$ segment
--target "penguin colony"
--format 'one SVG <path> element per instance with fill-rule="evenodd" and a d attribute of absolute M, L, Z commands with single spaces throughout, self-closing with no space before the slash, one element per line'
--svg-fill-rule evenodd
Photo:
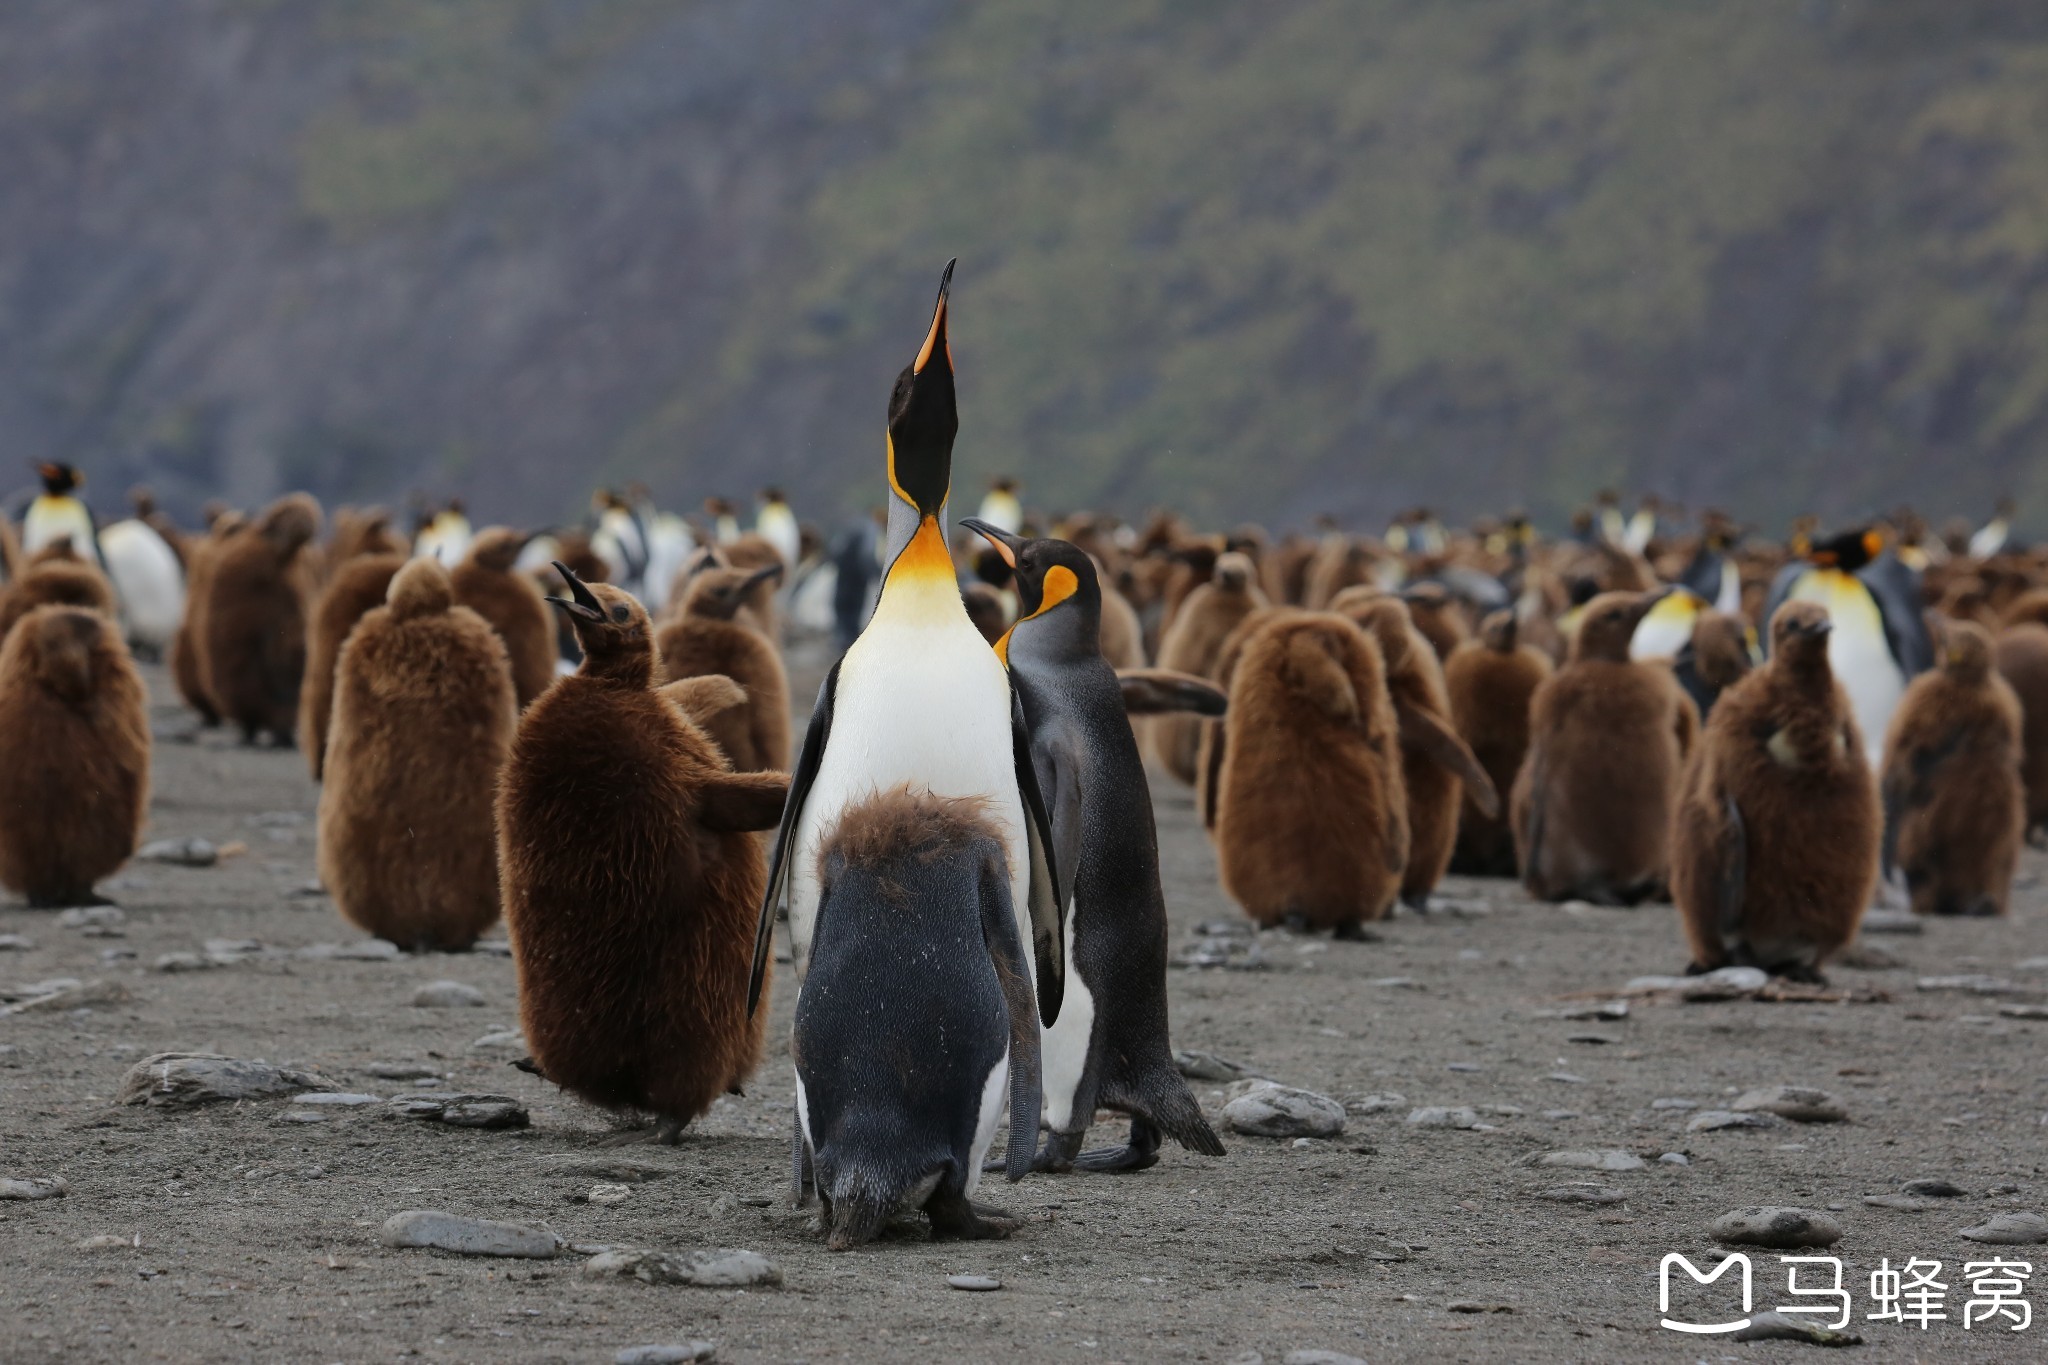
<path fill-rule="evenodd" d="M 1168 512 L 1137 526 L 1086 512 L 1040 522 L 1014 479 L 994 479 L 973 516 L 949 527 L 958 414 L 949 335 L 950 265 L 923 337 L 888 397 L 875 486 L 883 509 L 820 533 L 778 488 L 688 519 L 660 509 L 645 487 L 599 490 L 583 523 L 544 529 L 474 526 L 460 501 L 417 504 L 409 537 L 379 508 L 323 510 L 303 493 L 181 529 L 138 489 L 129 515 L 103 527 L 83 500 L 80 471 L 52 462 L 0 527 L 0 886 L 39 907 L 84 904 L 134 850 L 147 820 L 150 733 L 138 658 L 159 659 L 201 724 L 304 753 L 320 791 L 319 868 L 343 916 L 412 950 L 462 950 L 502 916 L 513 945 L 530 1070 L 670 1142 L 763 1058 L 777 919 L 786 919 L 795 994 L 790 1174 L 832 1249 L 857 1247 L 912 1210 L 939 1236 L 1000 1236 L 1016 1225 L 975 1200 L 984 1173 L 1137 1172 L 1160 1162 L 1168 1141 L 1207 1157 L 1224 1149 L 1173 1063 L 1166 993 L 1167 933 L 1150 783 L 1191 786 L 1226 890 L 1258 924 L 1360 939 L 1385 915 L 1425 912 L 1445 872 L 1518 878 L 1540 900 L 1673 904 L 1688 971 L 1741 963 L 1815 982 L 1879 896 L 1927 915 L 2003 915 L 2022 839 L 2048 828 L 2048 557 L 2014 541 L 2009 522 L 1932 529 L 1911 514 L 1773 543 L 1713 511 L 1689 529 L 1674 507 L 1602 495 L 1553 540 L 1518 513 L 1453 531 L 1424 509 L 1404 511 L 1383 534 L 1199 531 Z M 830 641 L 837 653 L 802 736 L 791 735 L 784 638 Z M 1128 1119 L 1122 1142 L 1085 1149 L 1103 1109 Z"/>

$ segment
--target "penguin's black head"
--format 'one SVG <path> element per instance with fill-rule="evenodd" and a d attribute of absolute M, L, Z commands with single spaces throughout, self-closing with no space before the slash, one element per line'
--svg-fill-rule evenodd
<path fill-rule="evenodd" d="M 645 687 L 652 681 L 654 655 L 650 618 L 639 602 L 623 590 L 608 584 L 587 584 L 559 559 L 553 565 L 568 586 L 570 598 L 550 596 L 545 599 L 568 617 L 584 656 L 581 675 L 618 679 Z"/>
<path fill-rule="evenodd" d="M 1852 573 L 1862 568 L 1878 557 L 1884 549 L 1884 535 L 1875 527 L 1847 531 L 1823 541 L 1811 542 L 1802 553 L 1814 564 Z"/>
<path fill-rule="evenodd" d="M 84 476 L 74 467 L 58 462 L 39 462 L 34 466 L 46 493 L 52 496 L 67 496 L 84 483 Z"/>
<path fill-rule="evenodd" d="M 1007 663 L 1011 646 L 1019 637 L 1053 646 L 1056 657 L 1071 657 L 1077 652 L 1099 652 L 1100 590 L 1094 561 L 1076 545 L 1059 539 L 1026 539 L 1012 535 L 976 518 L 965 518 L 960 524 L 984 537 L 1011 564 L 1019 599 L 1018 620 L 995 646 Z"/>
<path fill-rule="evenodd" d="M 921 517 L 937 517 L 946 501 L 950 485 L 950 460 L 958 425 L 954 379 L 947 334 L 949 285 L 956 261 L 949 261 L 943 273 L 931 326 L 916 358 L 898 377 L 891 396 L 888 413 L 888 471 L 891 490 Z"/>

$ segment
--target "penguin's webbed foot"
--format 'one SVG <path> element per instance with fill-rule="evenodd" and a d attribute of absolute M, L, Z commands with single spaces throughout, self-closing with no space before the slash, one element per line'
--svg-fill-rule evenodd
<path fill-rule="evenodd" d="M 1030 1169 L 1034 1174 L 1065 1174 L 1071 1172 L 1084 1134 L 1066 1134 L 1054 1132 L 1048 1134 L 1045 1145 L 1035 1153 Z M 1007 1169 L 1007 1158 L 985 1157 L 983 1173 L 1005 1173 Z"/>
<path fill-rule="evenodd" d="M 1797 983 L 1824 987 L 1829 984 L 1827 979 L 1817 966 L 1806 964 L 1785 964 L 1775 969 L 1773 974 L 1785 980 Z"/>
<path fill-rule="evenodd" d="M 658 1120 L 652 1141 L 660 1145 L 669 1146 L 679 1145 L 687 1120 L 679 1119 L 669 1116 L 663 1116 Z"/>
<path fill-rule="evenodd" d="M 1364 922 L 1359 920 L 1347 920 L 1339 923 L 1332 930 L 1333 941 L 1342 942 L 1380 942 L 1382 937 L 1365 927 Z"/>
<path fill-rule="evenodd" d="M 1021 1221 L 984 1206 L 976 1207 L 963 1194 L 934 1193 L 925 1206 L 934 1239 L 993 1240 L 1006 1238 L 1022 1225 Z"/>
<path fill-rule="evenodd" d="M 1299 911 L 1291 911 L 1282 916 L 1279 923 L 1281 928 L 1290 933 L 1301 935 L 1313 934 L 1314 930 L 1306 915 Z"/>
<path fill-rule="evenodd" d="M 1402 905 L 1420 917 L 1429 915 L 1430 890 L 1423 890 L 1415 892 L 1402 892 L 1399 899 Z"/>
<path fill-rule="evenodd" d="M 84 891 L 60 893 L 52 895 L 28 895 L 27 904 L 29 909 L 58 910 L 87 907 L 115 906 L 117 902 L 88 888 Z"/>

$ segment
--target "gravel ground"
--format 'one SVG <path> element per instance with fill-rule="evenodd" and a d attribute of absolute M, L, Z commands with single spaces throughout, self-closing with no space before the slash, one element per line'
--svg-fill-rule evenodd
<path fill-rule="evenodd" d="M 2039 1360 L 2048 1321 L 2018 1333 L 1963 1325 L 1963 1262 L 2038 1250 L 1980 1248 L 1957 1233 L 1999 1211 L 2047 1211 L 2048 1021 L 2024 1017 L 2048 996 L 2048 921 L 2042 856 L 2028 852 L 2010 922 L 1931 922 L 1920 935 L 1867 935 L 1865 965 L 1833 971 L 1847 1000 L 1695 1003 L 1638 995 L 1624 1018 L 1559 1018 L 1685 962 L 1673 911 L 1536 906 L 1506 883 L 1452 880 L 1437 914 L 1388 922 L 1368 944 L 1200 934 L 1200 925 L 1234 921 L 1186 794 L 1161 780 L 1158 804 L 1176 951 L 1218 962 L 1171 972 L 1175 1044 L 1349 1104 L 1342 1136 L 1299 1142 L 1226 1133 L 1226 1159 L 1168 1152 L 1138 1176 L 1039 1178 L 984 1194 L 1027 1224 L 1006 1243 L 936 1244 L 908 1237 L 835 1256 L 785 1204 L 790 1072 L 779 1042 L 744 1098 L 725 1099 L 674 1148 L 612 1146 L 612 1122 L 507 1064 L 515 1050 L 478 1041 L 517 1024 L 511 962 L 487 953 L 379 961 L 305 957 L 297 949 L 360 941 L 311 882 L 315 793 L 298 754 L 242 751 L 211 737 L 160 744 L 151 836 L 248 846 L 210 869 L 136 863 L 108 888 L 126 913 L 118 925 L 66 925 L 50 914 L 0 903 L 0 933 L 31 941 L 0 953 L 0 987 L 77 977 L 99 1003 L 0 1014 L 0 1177 L 64 1179 L 68 1197 L 0 1204 L 0 1358 L 13 1362 L 131 1359 L 607 1361 L 630 1345 L 708 1341 L 723 1361 L 904 1359 L 1271 1362 L 1318 1349 L 1366 1359 L 1785 1360 L 1814 1345 L 1683 1337 L 1659 1327 L 1658 1264 L 1671 1251 L 1714 1265 L 1713 1219 L 1745 1205 L 1798 1205 L 1838 1221 L 1862 1359 Z M 529 1128 L 481 1131 L 388 1116 L 388 1105 L 323 1109 L 317 1122 L 282 1097 L 173 1113 L 112 1103 L 136 1060 L 172 1050 L 290 1063 L 381 1098 L 426 1089 L 511 1095 L 531 1112 Z M 383 1221 L 412 1208 L 545 1226 L 575 1247 L 749 1248 L 780 1266 L 781 1286 L 707 1288 L 585 1278 L 586 1252 L 515 1261 L 383 1247 Z M 1832 1091 L 1849 1121 L 1688 1132 L 1688 1123 L 1752 1088 L 1781 1083 Z M 1944 1261 L 1948 1319 L 1929 1329 L 1868 1320 L 1870 1271 L 1917 1256 Z M 609 1180 L 560 1170 L 575 1155 L 656 1165 L 662 1178 L 591 1194 Z M 1622 1151 L 1647 1164 L 1618 1172 L 1525 1165 L 1553 1150 Z M 1964 1191 L 1917 1210 L 1865 1204 L 1928 1177 Z M 1720 1289 L 1674 1293 L 1673 1310 L 1716 1321 L 1737 1315 Z M 215 966 L 159 971 L 166 954 L 207 955 L 207 940 L 255 940 Z M 1778 1252 L 1756 1250 L 1756 1309 L 1784 1301 Z M 416 1007 L 417 988 L 444 979 L 474 987 L 481 1004 Z M 1421 1107 L 1471 1108 L 1473 1129 L 1409 1123 Z M 369 1071 L 397 1061 L 438 1073 L 423 1086 Z M 948 1288 L 962 1271 L 1001 1279 L 994 1294 Z M 1194 1081 L 1220 1128 L 1226 1081 Z M 792 992 L 782 989 L 771 1033 L 786 1038 Z M 1588 1181 L 1590 1204 L 1540 1197 Z M 2048 1264 L 2027 1297 L 2048 1304 Z M 1988 979 L 1926 990 L 1937 977 Z"/>

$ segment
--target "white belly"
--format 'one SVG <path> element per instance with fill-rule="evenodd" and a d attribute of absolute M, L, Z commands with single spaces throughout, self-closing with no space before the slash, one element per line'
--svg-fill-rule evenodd
<path fill-rule="evenodd" d="M 998 1126 L 1009 1114 L 1009 1052 L 1006 1048 L 1002 1059 L 992 1070 L 985 1082 L 979 1105 L 976 1132 L 965 1177 L 965 1194 L 971 1196 L 979 1185 L 983 1166 Z M 1035 1153 L 1036 1131 L 1028 1133 L 1010 1135 L 1009 1142 L 1030 1144 Z"/>
<path fill-rule="evenodd" d="M 840 665 L 831 730 L 824 755 L 799 819 L 788 874 L 789 931 L 799 981 L 805 972 L 818 896 L 818 852 L 845 808 L 906 782 L 943 797 L 986 797 L 986 814 L 1003 833 L 1022 948 L 1030 971 L 1029 860 L 1024 812 L 1016 778 L 1008 679 L 994 653 L 961 611 L 956 619 L 896 624 L 878 616 L 849 650 Z"/>
<path fill-rule="evenodd" d="M 1905 691 L 1907 680 L 1891 653 L 1878 607 L 1861 583 L 1846 574 L 1810 574 L 1796 582 L 1790 598 L 1817 602 L 1827 609 L 1834 628 L 1827 639 L 1830 669 L 1847 694 L 1873 770 L 1880 768 L 1887 729 Z"/>
<path fill-rule="evenodd" d="M 101 550 L 130 638 L 158 648 L 167 647 L 178 627 L 184 610 L 185 594 L 183 571 L 174 551 L 152 527 L 132 518 L 107 527 L 100 537 Z"/>
<path fill-rule="evenodd" d="M 1086 1067 L 1095 1013 L 1092 995 L 1080 972 L 1074 969 L 1077 904 L 1070 901 L 1066 918 L 1064 959 L 1068 966 L 1060 1013 L 1052 1026 L 1041 1031 L 1041 1060 L 1043 1097 L 1042 1120 L 1046 1127 L 1059 1133 L 1085 1130 L 1094 1115 L 1074 1113 L 1074 1101 Z"/>
<path fill-rule="evenodd" d="M 83 504 L 72 498 L 54 498 L 38 497 L 30 506 L 24 518 L 20 540 L 24 555 L 32 556 L 60 538 L 68 536 L 76 556 L 91 564 L 99 560 L 92 521 Z"/>

